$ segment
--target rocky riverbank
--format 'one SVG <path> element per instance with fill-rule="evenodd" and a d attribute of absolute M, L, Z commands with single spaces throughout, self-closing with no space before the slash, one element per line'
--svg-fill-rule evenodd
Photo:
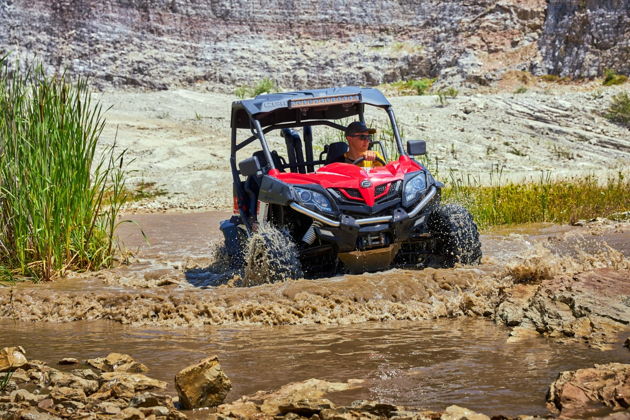
<path fill-rule="evenodd" d="M 331 382 L 315 379 L 286 384 L 276 391 L 261 391 L 224 404 L 230 382 L 221 369 L 216 357 L 209 357 L 181 371 L 174 377 L 179 396 L 173 397 L 164 392 L 165 383 L 146 376 L 147 368 L 126 354 L 111 353 L 106 357 L 80 361 L 70 358 L 59 360 L 59 370 L 37 360 L 27 360 L 24 349 L 19 346 L 0 350 L 0 388 L 0 420 L 31 419 L 52 420 L 68 418 L 132 420 L 141 419 L 186 419 L 189 415 L 194 418 L 223 419 L 319 419 L 323 420 L 344 419 L 413 419 L 448 420 L 461 419 L 490 420 L 489 416 L 454 405 L 441 412 L 422 410 L 374 401 L 357 400 L 347 405 L 334 404 L 334 393 L 350 390 L 363 381 Z M 588 415 L 592 418 L 606 417 L 612 413 L 620 413 L 615 418 L 626 418 L 630 404 L 630 364 L 611 363 L 571 372 L 562 372 L 549 389 L 547 397 L 549 409 L 554 413 L 567 417 Z M 519 415 L 519 419 L 534 418 Z M 179 411 L 184 408 L 195 411 Z"/>

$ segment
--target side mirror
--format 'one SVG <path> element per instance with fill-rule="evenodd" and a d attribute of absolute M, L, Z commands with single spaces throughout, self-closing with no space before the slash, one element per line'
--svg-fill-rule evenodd
<path fill-rule="evenodd" d="M 260 162 L 256 156 L 252 156 L 252 157 L 245 159 L 238 164 L 240 173 L 244 176 L 248 176 L 257 175 L 261 170 Z"/>
<path fill-rule="evenodd" d="M 407 142 L 407 151 L 409 155 L 413 156 L 422 155 L 426 154 L 426 142 L 423 140 L 410 140 L 408 141 Z"/>

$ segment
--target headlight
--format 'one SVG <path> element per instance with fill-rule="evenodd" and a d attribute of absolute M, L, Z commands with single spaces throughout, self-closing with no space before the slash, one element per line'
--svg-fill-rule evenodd
<path fill-rule="evenodd" d="M 421 173 L 410 179 L 406 183 L 403 192 L 403 205 L 408 206 L 415 202 L 423 194 L 427 187 L 426 176 L 424 172 Z"/>
<path fill-rule="evenodd" d="M 332 205 L 328 199 L 322 194 L 316 191 L 298 187 L 294 187 L 294 191 L 296 192 L 296 197 L 300 203 L 314 208 L 322 212 L 329 213 L 333 213 Z"/>

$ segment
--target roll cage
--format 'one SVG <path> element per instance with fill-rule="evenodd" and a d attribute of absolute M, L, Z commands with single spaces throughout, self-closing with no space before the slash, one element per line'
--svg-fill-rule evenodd
<path fill-rule="evenodd" d="M 400 136 L 392 106 L 382 93 L 375 88 L 343 87 L 260 95 L 255 98 L 233 102 L 231 120 L 231 151 L 230 162 L 235 181 L 237 181 L 239 173 L 236 157 L 236 153 L 258 139 L 261 145 L 265 163 L 263 172 L 273 174 L 285 169 L 309 172 L 314 171 L 314 166 L 324 164 L 324 160 L 314 158 L 312 143 L 312 126 L 327 126 L 343 131 L 346 127 L 333 121 L 349 117 L 357 116 L 361 122 L 365 122 L 364 112 L 365 104 L 384 109 L 388 115 L 397 148 L 400 155 L 407 155 Z M 273 156 L 265 135 L 274 130 L 283 130 L 289 157 L 289 163 L 283 163 Z M 301 140 L 288 130 L 302 127 L 304 131 L 304 146 L 302 150 Z M 251 134 L 245 140 L 238 142 L 238 129 L 247 129 Z M 303 151 L 303 161 L 299 161 L 300 153 L 295 153 L 298 149 Z"/>

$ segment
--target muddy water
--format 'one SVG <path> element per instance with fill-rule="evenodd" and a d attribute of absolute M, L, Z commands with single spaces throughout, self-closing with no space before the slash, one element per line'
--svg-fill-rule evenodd
<path fill-rule="evenodd" d="M 572 253 L 576 245 L 586 251 L 599 248 L 602 237 L 627 257 L 630 253 L 628 230 L 607 229 L 602 235 L 597 230 L 541 225 L 494 231 L 482 238 L 485 263 L 478 267 L 449 270 L 393 270 L 381 273 L 270 285 L 251 289 L 211 288 L 220 273 L 212 270 L 211 243 L 221 241 L 218 222 L 230 215 L 215 212 L 188 214 L 154 214 L 129 216 L 135 223 L 125 223 L 119 233 L 126 247 L 133 252 L 128 264 L 102 274 L 78 277 L 39 286 L 20 285 L 19 301 L 12 318 L 36 320 L 53 319 L 64 323 L 26 323 L 0 319 L 0 345 L 23 345 L 29 356 L 53 363 L 63 357 L 90 358 L 114 351 L 128 353 L 151 368 L 150 374 L 171 384 L 175 372 L 204 356 L 217 353 L 234 386 L 229 399 L 261 390 L 272 390 L 287 383 L 313 377 L 330 380 L 364 379 L 365 383 L 361 389 L 332 396 L 332 400 L 342 404 L 357 399 L 371 399 L 441 411 L 452 403 L 490 414 L 545 414 L 544 399 L 547 387 L 560 371 L 592 366 L 597 362 L 630 361 L 627 350 L 598 351 L 579 344 L 563 344 L 538 337 L 507 344 L 508 330 L 487 320 L 465 318 L 452 311 L 461 309 L 461 290 L 466 290 L 475 307 L 474 297 L 491 298 L 495 277 L 490 276 L 534 248 L 536 243 L 547 238 L 558 238 L 554 251 Z M 133 327 L 107 321 L 62 322 L 75 319 L 92 319 L 104 316 L 137 325 Z M 372 319 L 416 319 L 412 321 L 360 322 Z M 304 324 L 297 326 L 251 327 L 255 324 Z M 421 321 L 430 317 L 461 316 L 456 319 Z M 27 304 L 38 306 L 33 310 L 23 310 Z M 220 325 L 202 328 L 202 323 Z M 484 313 L 482 301 L 477 313 Z"/>
<path fill-rule="evenodd" d="M 330 396 L 335 403 L 347 403 L 356 399 L 372 399 L 410 406 L 439 410 L 456 403 L 489 414 L 517 415 L 522 414 L 545 414 L 544 401 L 546 389 L 560 371 L 592 366 L 596 362 L 629 361 L 626 349 L 603 352 L 580 346 L 569 348 L 538 337 L 515 343 L 506 344 L 506 330 L 484 320 L 440 320 L 428 322 L 404 322 L 368 323 L 347 327 L 282 327 L 251 329 L 214 329 L 178 330 L 130 328 L 106 321 L 53 324 L 0 321 L 0 342 L 3 346 L 20 344 L 29 350 L 29 357 L 54 363 L 64 357 L 87 358 L 101 356 L 111 351 L 128 353 L 149 367 L 151 376 L 167 381 L 172 387 L 174 373 L 193 361 L 211 354 L 218 354 L 222 365 L 234 386 L 228 398 L 232 400 L 258 390 L 273 390 L 289 382 L 313 378 L 341 381 L 353 378 L 366 380 L 362 388 Z"/>

